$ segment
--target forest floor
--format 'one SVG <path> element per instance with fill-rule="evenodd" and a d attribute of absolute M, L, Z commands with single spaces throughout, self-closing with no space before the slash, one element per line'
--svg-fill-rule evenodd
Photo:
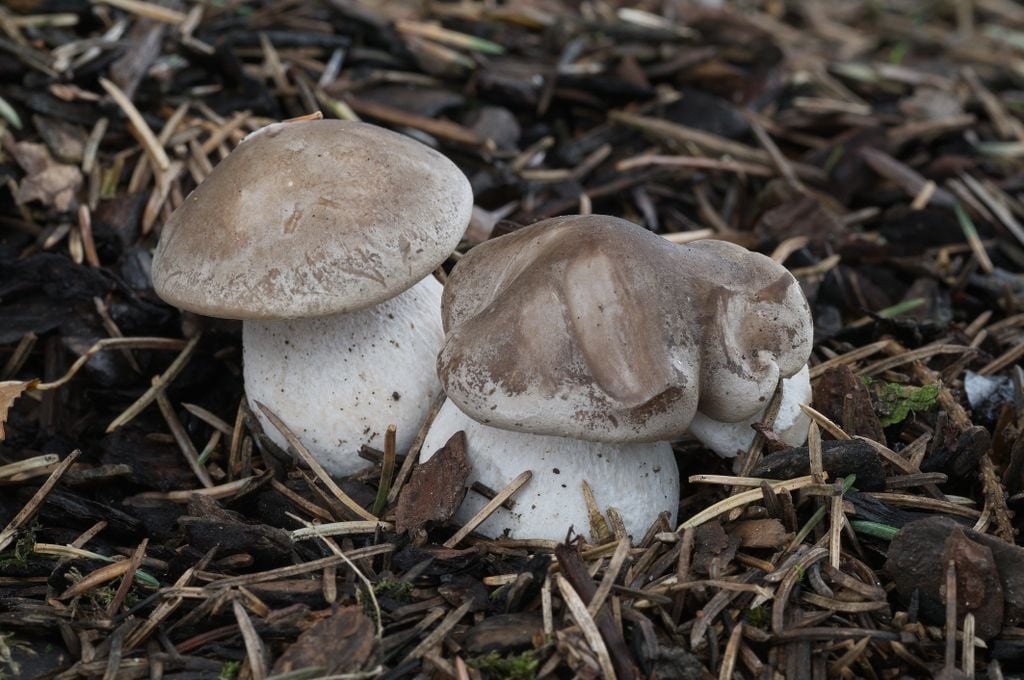
<path fill-rule="evenodd" d="M 463 678 L 602 677 L 1002 677 L 1024 667 L 1024 550 L 1017 545 L 1024 467 L 1024 8 L 1009 0 L 742 2 L 719 8 L 684 2 L 360 2 L 356 0 L 7 0 L 0 10 L 0 474 L 0 677 L 176 678 L 451 677 Z M 149 277 L 152 249 L 170 212 L 250 130 L 319 111 L 326 117 L 367 120 L 414 136 L 454 159 L 472 183 L 477 208 L 457 257 L 483 240 L 551 216 L 593 212 L 627 218 L 677 243 L 719 237 L 767 254 L 794 273 L 810 302 L 815 322 L 813 422 L 809 446 L 789 449 L 767 430 L 736 461 L 722 460 L 691 440 L 674 445 L 684 483 L 675 524 L 666 516 L 632 542 L 599 519 L 564 542 L 487 539 L 440 521 L 413 535 L 393 529 L 394 507 L 416 472 L 417 451 L 363 451 L 370 472 L 335 483 L 270 444 L 243 398 L 239 324 L 182 314 L 156 298 Z"/>

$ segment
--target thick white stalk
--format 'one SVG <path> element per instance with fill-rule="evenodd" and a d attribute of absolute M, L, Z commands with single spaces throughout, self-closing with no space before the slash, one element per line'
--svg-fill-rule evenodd
<path fill-rule="evenodd" d="M 477 530 L 491 537 L 529 538 L 563 540 L 570 526 L 590 538 L 590 526 L 581 483 L 588 483 L 602 512 L 613 506 L 623 518 L 627 532 L 638 540 L 663 510 L 671 513 L 670 524 L 674 525 L 679 496 L 678 470 L 670 445 L 664 442 L 654 443 L 609 444 L 502 430 L 478 423 L 460 411 L 453 402 L 447 400 L 433 422 L 421 451 L 421 460 L 428 460 L 456 431 L 466 432 L 467 454 L 472 470 L 467 484 L 478 482 L 498 492 L 523 470 L 531 470 L 534 477 L 513 496 L 514 510 L 499 507 Z M 456 516 L 457 521 L 464 523 L 485 505 L 489 499 L 470 489 Z"/>
<path fill-rule="evenodd" d="M 246 320 L 243 325 L 244 375 L 247 398 L 266 404 L 299 438 L 332 476 L 352 475 L 370 464 L 356 454 L 363 443 L 382 449 L 384 434 L 389 423 L 397 426 L 397 450 L 405 453 L 441 389 L 435 370 L 436 356 L 444 340 L 439 310 L 442 286 L 431 276 L 395 297 L 375 306 L 352 313 L 321 317 L 283 320 Z M 286 442 L 255 408 L 268 435 L 279 445 Z"/>

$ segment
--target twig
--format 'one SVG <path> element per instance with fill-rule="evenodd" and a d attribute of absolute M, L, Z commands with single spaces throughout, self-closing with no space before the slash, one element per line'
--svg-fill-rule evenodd
<path fill-rule="evenodd" d="M 28 472 L 56 464 L 60 459 L 58 455 L 54 454 L 43 454 L 45 455 L 36 456 L 20 461 L 0 466 L 0 479 L 12 478 Z"/>
<path fill-rule="evenodd" d="M 245 608 L 237 598 L 232 603 L 233 611 L 243 639 L 249 663 L 249 672 L 254 680 L 264 680 L 267 674 L 266 663 L 266 649 L 253 624 Z"/>
<path fill-rule="evenodd" d="M 167 171 L 170 166 L 170 161 L 164 149 L 136 107 L 120 88 L 111 81 L 101 77 L 99 81 L 101 85 L 122 110 L 130 121 L 132 127 L 138 135 L 143 148 L 153 164 L 162 171 Z M 121 3 L 129 0 L 116 0 Z"/>
<path fill-rule="evenodd" d="M 985 496 L 985 507 L 991 511 L 995 521 L 995 534 L 1012 545 L 1015 541 L 1016 532 L 1011 519 L 1012 515 L 1006 504 L 1005 493 L 989 454 L 985 452 L 979 460 L 979 474 Z"/>
<path fill-rule="evenodd" d="M 106 432 L 110 433 L 131 421 L 159 396 L 167 386 L 189 362 L 198 345 L 201 335 L 196 335 L 185 346 L 181 353 L 175 359 L 163 374 L 155 377 L 150 388 L 131 405 L 108 425 Z M 47 387 L 42 385 L 37 389 L 44 389 Z M 110 347 L 115 346 L 112 338 Z"/>
<path fill-rule="evenodd" d="M 63 475 L 82 453 L 78 449 L 70 453 L 54 470 L 46 481 L 36 492 L 0 533 L 0 551 L 6 549 L 18 531 L 38 510 L 47 496 L 60 480 Z"/>
<path fill-rule="evenodd" d="M 180 25 L 187 19 L 186 15 L 175 10 L 152 3 L 139 0 L 93 0 L 96 2 L 110 5 L 139 16 L 175 25 Z"/>
<path fill-rule="evenodd" d="M 421 657 L 428 651 L 442 642 L 445 637 L 468 612 L 470 608 L 473 604 L 472 600 L 468 599 L 456 609 L 449 613 L 438 627 L 433 631 L 407 655 L 406 659 L 413 659 Z"/>
<path fill-rule="evenodd" d="M 453 548 L 491 515 L 500 506 L 532 478 L 532 471 L 527 470 L 517 476 L 479 511 L 460 529 L 449 539 L 443 545 L 447 548 Z"/>
<path fill-rule="evenodd" d="M 264 404 L 256 402 L 258 407 L 287 441 L 290 447 L 307 465 L 332 494 L 347 508 L 356 515 L 365 520 L 376 521 L 377 517 L 364 509 L 349 496 L 337 485 L 320 464 L 284 423 Z"/>
<path fill-rule="evenodd" d="M 209 473 L 199 459 L 199 454 L 177 416 L 168 398 L 161 392 L 157 392 L 155 396 L 159 408 L 179 448 L 191 469 L 204 487 L 211 488 L 215 485 Z M 158 384 L 158 379 L 154 378 L 153 385 Z"/>
<path fill-rule="evenodd" d="M 570 612 L 597 658 L 604 678 L 617 678 L 616 674 L 606 646 L 587 608 L 574 589 L 562 575 L 556 574 L 554 578 L 562 597 Z"/>
<path fill-rule="evenodd" d="M 143 349 L 172 350 L 186 348 L 188 344 L 181 340 L 161 338 L 138 337 L 136 338 L 108 338 L 98 341 L 77 359 L 62 377 L 54 381 L 46 383 L 39 383 L 34 389 L 38 391 L 45 391 L 59 388 L 71 380 L 74 376 L 93 356 L 102 351 L 116 349 Z"/>
<path fill-rule="evenodd" d="M 693 527 L 697 527 L 715 517 L 752 502 L 759 500 L 763 494 L 762 489 L 758 488 L 747 491 L 741 492 L 723 500 L 698 513 L 678 526 L 677 531 Z M 790 480 L 768 482 L 772 489 L 776 492 L 797 490 L 815 483 L 810 475 Z"/>
<path fill-rule="evenodd" d="M 389 425 L 385 433 L 384 444 L 384 454 L 377 494 L 371 510 L 371 514 L 380 517 L 387 504 L 388 495 L 396 460 L 396 425 Z"/>
<path fill-rule="evenodd" d="M 359 520 L 361 521 L 351 521 L 312 525 L 302 529 L 298 529 L 291 532 L 292 539 L 296 541 L 328 536 L 353 535 L 372 533 L 378 530 L 393 531 L 395 526 L 388 522 Z"/>

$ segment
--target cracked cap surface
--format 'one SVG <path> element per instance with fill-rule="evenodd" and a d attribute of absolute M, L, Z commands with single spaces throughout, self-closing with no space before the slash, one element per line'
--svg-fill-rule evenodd
<path fill-rule="evenodd" d="M 241 143 L 189 196 L 165 224 L 153 261 L 153 286 L 162 299 L 180 308 L 215 317 L 241 319 L 301 318 L 356 311 L 391 298 L 431 273 L 456 247 L 469 221 L 473 199 L 468 180 L 448 158 L 413 139 L 373 125 L 339 120 L 321 120 L 270 125 Z"/>
<path fill-rule="evenodd" d="M 800 371 L 809 357 L 812 340 L 811 313 L 798 284 L 785 268 L 764 256 L 723 241 L 701 241 L 678 247 L 628 221 L 596 214 L 546 220 L 477 246 L 457 263 L 446 286 L 441 307 L 447 339 L 438 359 L 438 372 L 448 396 L 469 416 L 484 424 L 505 429 L 597 441 L 660 441 L 681 437 L 697 411 L 717 420 L 735 423 L 763 409 L 781 379 Z"/>

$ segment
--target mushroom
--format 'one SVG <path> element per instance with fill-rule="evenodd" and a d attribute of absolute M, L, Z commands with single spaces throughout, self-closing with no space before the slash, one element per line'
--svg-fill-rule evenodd
<path fill-rule="evenodd" d="M 450 402 L 432 426 L 423 448 L 427 457 L 457 429 L 465 429 L 473 480 L 497 491 L 523 469 L 533 469 L 534 477 L 517 492 L 513 511 L 500 508 L 482 529 L 489 534 L 562 539 L 569 525 L 583 523 L 582 481 L 589 482 L 599 507 L 616 507 L 628 532 L 638 536 L 665 509 L 674 517 L 678 496 L 678 473 L 667 442 L 680 438 L 698 413 L 728 423 L 743 421 L 763 410 L 780 382 L 805 366 L 811 350 L 812 327 L 808 306 L 795 279 L 773 260 L 724 241 L 701 241 L 679 247 L 623 219 L 596 215 L 553 218 L 476 246 L 455 267 L 445 288 L 442 310 L 446 339 L 438 358 L 438 371 Z M 470 495 L 457 516 L 464 521 L 484 503 Z"/>
<path fill-rule="evenodd" d="M 398 426 L 398 448 L 409 447 L 441 386 L 431 368 L 443 339 L 440 312 L 441 285 L 429 274 L 451 254 L 469 222 L 473 196 L 465 175 L 443 155 L 409 138 L 372 125 L 334 120 L 274 124 L 243 141 L 186 199 L 165 224 L 153 260 L 154 289 L 166 302 L 200 314 L 242 320 L 245 389 L 249 398 L 264 403 L 281 418 L 332 475 L 351 474 L 367 464 L 355 454 L 362 444 L 380 445 L 387 424 Z M 282 446 L 286 443 L 274 427 L 266 427 L 269 437 Z"/>
<path fill-rule="evenodd" d="M 587 482 L 600 509 L 613 506 L 630 532 L 643 532 L 662 511 L 669 511 L 673 523 L 679 496 L 679 474 L 671 446 L 668 442 L 633 442 L 611 443 L 501 429 L 483 424 L 466 415 L 449 399 L 443 405 L 434 420 L 421 449 L 423 460 L 429 460 L 445 443 L 447 435 L 461 430 L 465 432 L 468 456 L 472 468 L 469 483 L 479 482 L 496 492 L 524 470 L 531 470 L 533 475 L 511 500 L 512 510 L 500 507 L 476 529 L 485 535 L 563 540 L 570 525 L 581 532 L 591 527 L 588 508 L 584 501 L 581 482 Z M 482 509 L 490 499 L 472 491 L 466 495 L 456 515 L 463 524 Z"/>
<path fill-rule="evenodd" d="M 788 446 L 800 446 L 806 441 L 811 418 L 800 408 L 801 404 L 810 404 L 812 397 L 809 370 L 806 365 L 794 375 L 782 380 L 780 407 L 770 429 Z M 752 416 L 736 422 L 723 422 L 712 419 L 699 412 L 690 423 L 689 432 L 705 446 L 721 456 L 728 458 L 735 457 L 738 452 L 747 450 L 753 442 L 756 432 L 752 426 L 763 421 L 765 408 Z"/>

